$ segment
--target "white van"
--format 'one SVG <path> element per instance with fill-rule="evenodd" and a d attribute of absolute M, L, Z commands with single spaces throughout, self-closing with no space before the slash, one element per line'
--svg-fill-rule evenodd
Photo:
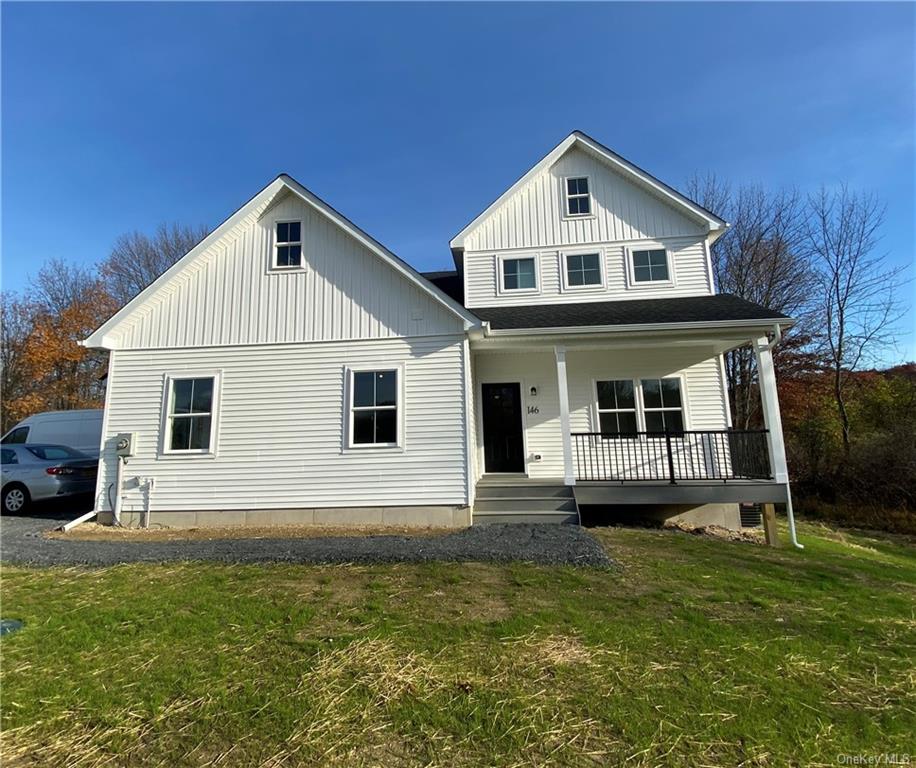
<path fill-rule="evenodd" d="M 101 439 L 103 410 L 98 409 L 77 410 L 44 412 L 27 417 L 18 423 L 0 439 L 2 444 L 45 443 L 62 445 L 70 447 L 94 457 L 99 455 Z"/>

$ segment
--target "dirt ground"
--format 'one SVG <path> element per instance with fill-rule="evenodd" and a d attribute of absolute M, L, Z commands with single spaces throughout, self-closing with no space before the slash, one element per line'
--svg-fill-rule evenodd
<path fill-rule="evenodd" d="M 149 542 L 172 541 L 206 541 L 236 539 L 302 539 L 336 537 L 401 536 L 432 536 L 455 532 L 456 529 L 427 527 L 335 526 L 308 525 L 268 526 L 236 526 L 201 528 L 152 528 L 146 529 L 122 528 L 94 523 L 86 523 L 66 532 L 51 530 L 44 533 L 47 538 L 70 540 L 95 541 L 126 541 Z"/>

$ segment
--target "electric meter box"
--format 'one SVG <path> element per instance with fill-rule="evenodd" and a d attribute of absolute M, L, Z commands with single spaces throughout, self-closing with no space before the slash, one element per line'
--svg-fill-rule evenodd
<path fill-rule="evenodd" d="M 136 433 L 119 433 L 115 439 L 116 452 L 119 457 L 132 457 L 136 448 Z"/>

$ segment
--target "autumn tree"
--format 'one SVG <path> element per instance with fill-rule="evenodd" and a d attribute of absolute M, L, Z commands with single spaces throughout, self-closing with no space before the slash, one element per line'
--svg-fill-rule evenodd
<path fill-rule="evenodd" d="M 53 259 L 40 270 L 23 305 L 28 307 L 27 313 L 21 312 L 22 324 L 10 330 L 18 333 L 18 340 L 9 339 L 11 359 L 15 362 L 16 375 L 22 377 L 23 385 L 4 392 L 4 415 L 12 421 L 37 411 L 97 407 L 103 405 L 104 391 L 103 377 L 107 364 L 107 354 L 81 347 L 80 342 L 115 311 L 117 304 L 105 289 L 103 282 L 89 270 Z"/>
<path fill-rule="evenodd" d="M 208 233 L 207 227 L 173 224 L 161 224 L 152 235 L 134 231 L 121 235 L 116 241 L 108 257 L 101 262 L 99 270 L 108 292 L 120 306 L 125 304 L 200 242 Z"/>
<path fill-rule="evenodd" d="M 34 303 L 22 298 L 11 292 L 5 290 L 0 296 L 0 392 L 3 398 L 2 419 L 0 426 L 0 433 L 4 433 L 19 420 L 31 412 L 29 399 L 33 389 L 29 367 L 25 358 L 26 340 L 31 331 L 36 311 Z"/>

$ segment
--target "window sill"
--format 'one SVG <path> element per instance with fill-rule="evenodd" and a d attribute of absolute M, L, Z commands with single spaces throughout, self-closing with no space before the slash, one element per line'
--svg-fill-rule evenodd
<path fill-rule="evenodd" d="M 304 273 L 308 271 L 306 266 L 293 266 L 289 267 L 271 266 L 267 270 L 268 274 L 277 274 L 300 273 Z"/>
<path fill-rule="evenodd" d="M 212 451 L 158 451 L 156 457 L 157 460 L 175 460 L 198 459 L 217 459 L 217 454 Z"/>
<path fill-rule="evenodd" d="M 591 213 L 589 214 L 564 214 L 562 217 L 563 220 L 574 220 L 572 221 L 584 220 L 597 219 L 596 214 Z"/>
<path fill-rule="evenodd" d="M 357 453 L 366 452 L 378 452 L 405 453 L 405 449 L 403 445 L 397 444 L 352 444 L 346 446 L 341 453 L 349 453 L 353 452 Z"/>
<path fill-rule="evenodd" d="M 676 283 L 672 280 L 660 281 L 648 281 L 638 282 L 632 281 L 628 283 L 628 289 L 641 290 L 641 289 L 675 287 Z"/>

